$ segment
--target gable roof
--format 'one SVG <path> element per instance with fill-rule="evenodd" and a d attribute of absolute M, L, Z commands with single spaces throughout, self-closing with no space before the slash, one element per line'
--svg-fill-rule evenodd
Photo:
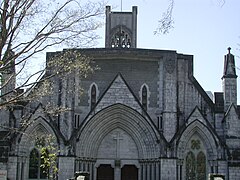
<path fill-rule="evenodd" d="M 122 73 L 118 73 L 105 91 L 98 101 L 95 107 L 94 108 L 95 113 L 108 106 L 110 106 L 117 103 L 124 104 L 124 105 L 132 107 L 132 108 L 141 113 L 144 108 L 142 106 L 140 102 L 131 89 L 121 74 Z"/>
<path fill-rule="evenodd" d="M 186 126 L 183 126 L 179 129 L 170 142 L 171 143 L 173 143 L 176 139 L 177 141 L 182 138 L 181 137 L 184 131 L 190 127 L 190 126 L 196 122 L 198 122 L 208 129 L 208 130 L 212 135 L 216 137 L 222 146 L 227 148 L 226 144 L 225 144 L 219 136 L 216 131 L 211 124 L 203 115 L 201 111 L 198 106 L 196 106 L 191 113 L 187 119 L 187 123 Z M 202 119 L 198 118 L 196 117 L 202 117 Z"/>
<path fill-rule="evenodd" d="M 42 103 L 39 103 L 36 107 L 31 113 L 26 115 L 26 117 L 27 121 L 32 120 L 30 119 L 35 120 L 39 118 L 45 122 L 53 131 L 55 134 L 57 138 L 58 143 L 60 137 L 66 145 L 67 142 L 65 138 L 61 132 L 57 127 L 57 125 L 53 122 L 51 117 L 46 112 L 44 107 Z M 19 130 L 20 131 L 24 132 L 29 128 L 27 127 L 31 127 L 32 123 L 30 123 L 25 126 L 21 126 Z M 22 137 L 23 134 L 20 134 L 18 142 L 19 141 L 20 141 Z M 49 121 L 46 120 L 49 119 Z"/>
<path fill-rule="evenodd" d="M 233 109 L 236 114 L 238 117 L 239 119 L 240 111 L 239 113 L 240 106 L 236 106 L 232 103 L 227 110 L 223 119 L 222 122 L 225 122 L 227 117 L 230 116 L 231 116 L 231 110 Z"/>
<path fill-rule="evenodd" d="M 197 119 L 202 123 L 205 125 L 207 125 L 208 121 L 207 123 L 207 120 L 203 115 L 201 111 L 198 106 L 196 106 L 191 113 L 187 119 L 187 125 L 191 123 Z"/>
<path fill-rule="evenodd" d="M 77 130 L 78 131 L 80 130 L 83 124 L 84 124 L 89 120 L 96 114 L 100 112 L 102 110 L 112 106 L 116 104 L 120 104 L 129 107 L 134 110 L 136 111 L 143 116 L 145 116 L 145 119 L 149 120 L 149 121 L 155 128 L 158 132 L 159 132 L 156 126 L 153 122 L 151 118 L 144 108 L 127 83 L 121 74 L 122 73 L 118 73 L 113 80 L 109 85 L 102 95 L 98 100 L 95 105 L 83 121 L 80 126 Z M 167 143 L 166 139 L 165 138 L 162 134 L 163 133 L 159 133 L 164 142 Z M 72 139 L 75 134 L 76 130 L 72 135 L 70 139 Z"/>

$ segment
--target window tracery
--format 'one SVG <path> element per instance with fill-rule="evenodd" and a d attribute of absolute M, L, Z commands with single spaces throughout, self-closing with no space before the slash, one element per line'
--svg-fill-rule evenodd
<path fill-rule="evenodd" d="M 131 46 L 131 40 L 130 36 L 126 31 L 122 29 L 122 27 L 118 29 L 114 34 L 111 39 L 111 47 L 114 48 L 130 48 Z"/>
<path fill-rule="evenodd" d="M 188 179 L 195 180 L 205 180 L 206 178 L 206 157 L 204 153 L 201 149 L 201 143 L 199 139 L 193 139 L 192 141 L 191 139 L 190 149 L 186 157 L 186 180 L 190 180 Z"/>

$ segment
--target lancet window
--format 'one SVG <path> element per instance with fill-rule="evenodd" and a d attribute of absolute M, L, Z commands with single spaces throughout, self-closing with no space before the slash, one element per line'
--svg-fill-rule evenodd
<path fill-rule="evenodd" d="M 90 91 L 90 108 L 93 109 L 96 104 L 97 98 L 97 88 L 95 84 L 92 84 Z"/>
<path fill-rule="evenodd" d="M 142 105 L 145 111 L 146 110 L 147 111 L 148 97 L 148 93 L 146 85 L 145 84 L 142 88 Z"/>
<path fill-rule="evenodd" d="M 43 159 L 41 159 L 41 155 L 37 149 L 35 148 L 30 152 L 29 163 L 29 179 L 47 179 L 47 173 L 45 172 L 49 171 L 45 169 L 40 165 L 43 164 Z"/>

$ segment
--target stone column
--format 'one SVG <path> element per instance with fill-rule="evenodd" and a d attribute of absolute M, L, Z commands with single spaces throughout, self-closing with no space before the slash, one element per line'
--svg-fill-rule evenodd
<path fill-rule="evenodd" d="M 142 163 L 142 180 L 145 180 L 146 178 L 146 163 Z"/>
<path fill-rule="evenodd" d="M 121 180 L 121 160 L 117 159 L 118 160 L 115 160 L 114 175 L 114 180 Z"/>
<path fill-rule="evenodd" d="M 155 177 L 156 175 L 156 180 L 159 180 L 160 178 L 160 162 L 158 160 L 156 163 L 155 169 L 156 167 L 156 174 Z"/>
<path fill-rule="evenodd" d="M 184 160 L 180 159 L 178 160 L 177 161 L 177 180 L 182 180 L 182 171 L 183 161 Z"/>
<path fill-rule="evenodd" d="M 90 180 L 93 180 L 94 176 L 94 162 L 91 162 L 90 165 L 90 172 L 89 170 L 90 174 Z"/>
<path fill-rule="evenodd" d="M 97 178 L 97 166 L 95 165 L 94 167 L 93 180 L 96 180 Z"/>
<path fill-rule="evenodd" d="M 156 165 L 155 167 L 155 162 L 152 162 L 151 166 L 151 170 L 152 178 L 150 179 L 156 179 L 155 175 L 155 171 Z"/>
<path fill-rule="evenodd" d="M 7 170 L 7 177 L 10 179 L 17 179 L 17 173 L 19 174 L 17 166 L 18 162 L 18 160 L 17 156 L 9 156 L 8 162 L 7 166 L 6 164 L 3 164 L 2 168 L 3 166 L 2 170 Z"/>

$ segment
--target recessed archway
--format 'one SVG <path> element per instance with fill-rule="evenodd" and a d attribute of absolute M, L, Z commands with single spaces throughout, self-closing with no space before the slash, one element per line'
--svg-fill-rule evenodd
<path fill-rule="evenodd" d="M 137 152 L 140 159 L 153 158 L 159 157 L 161 152 L 160 147 L 164 146 L 163 142 L 157 132 L 154 125 L 148 120 L 136 111 L 129 107 L 121 104 L 116 104 L 106 108 L 99 112 L 85 123 L 80 130 L 79 141 L 77 144 L 77 156 L 82 157 L 98 157 L 98 151 L 101 144 L 108 135 L 115 130 L 118 129 L 122 130 L 127 136 L 131 137 L 132 142 L 136 145 Z M 88 143 L 93 142 L 95 143 Z"/>

